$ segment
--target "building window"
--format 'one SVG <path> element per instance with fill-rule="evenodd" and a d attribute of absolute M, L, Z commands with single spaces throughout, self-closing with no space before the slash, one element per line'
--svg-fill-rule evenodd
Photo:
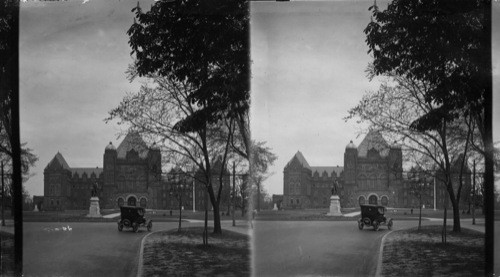
<path fill-rule="evenodd" d="M 360 196 L 358 199 L 359 205 L 364 205 L 365 203 L 365 197 L 364 196 Z"/>
<path fill-rule="evenodd" d="M 141 198 L 140 202 L 140 206 L 144 208 L 146 208 L 147 204 L 147 202 L 146 198 Z"/>
<path fill-rule="evenodd" d="M 377 205 L 377 201 L 378 202 L 377 196 L 373 195 L 369 197 L 369 204 Z"/>
<path fill-rule="evenodd" d="M 383 196 L 381 199 L 381 203 L 383 206 L 387 206 L 388 204 L 388 198 L 387 196 Z"/>
<path fill-rule="evenodd" d="M 132 196 L 128 198 L 127 203 L 128 206 L 136 206 L 137 199 L 133 196 Z"/>
<path fill-rule="evenodd" d="M 118 206 L 118 207 L 122 207 L 124 204 L 124 199 L 120 197 L 120 199 L 119 197 L 117 202 Z"/>

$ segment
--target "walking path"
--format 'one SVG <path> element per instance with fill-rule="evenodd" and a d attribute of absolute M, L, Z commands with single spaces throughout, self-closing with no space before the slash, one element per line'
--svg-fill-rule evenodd
<path fill-rule="evenodd" d="M 107 219 L 112 218 L 110 219 L 115 218 L 121 215 L 120 214 L 120 213 L 111 213 L 113 214 L 104 215 L 103 218 L 109 218 Z"/>

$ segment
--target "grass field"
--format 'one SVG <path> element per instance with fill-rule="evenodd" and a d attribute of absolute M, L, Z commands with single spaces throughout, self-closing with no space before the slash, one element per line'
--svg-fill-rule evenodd
<path fill-rule="evenodd" d="M 387 236 L 383 252 L 382 269 L 382 276 L 484 276 L 484 234 L 478 232 L 463 228 L 461 233 L 455 233 L 448 229 L 446 244 L 441 243 L 441 226 L 424 226 L 420 231 L 415 228 L 393 232 Z"/>
<path fill-rule="evenodd" d="M 0 276 L 13 276 L 14 274 L 14 235 L 9 233 L 3 232 L 0 231 L 0 243 L 1 245 L 0 250 L 1 254 L 0 265 Z"/>
<path fill-rule="evenodd" d="M 214 235 L 209 229 L 209 246 L 202 245 L 202 236 L 203 228 L 199 227 L 193 228 L 185 228 L 180 232 L 174 230 L 155 233 L 147 237 L 144 247 L 143 266 L 143 276 L 250 276 L 250 257 L 249 236 L 225 230 L 222 235 Z"/>

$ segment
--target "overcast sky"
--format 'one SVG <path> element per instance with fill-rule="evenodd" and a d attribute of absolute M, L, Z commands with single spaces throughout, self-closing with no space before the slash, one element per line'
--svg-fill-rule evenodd
<path fill-rule="evenodd" d="M 370 19 L 368 8 L 373 1 L 348 1 L 296 2 L 253 2 L 251 6 L 252 104 L 252 134 L 255 140 L 265 141 L 279 157 L 271 170 L 274 174 L 264 186 L 272 194 L 283 193 L 283 168 L 297 150 L 301 151 L 311 165 L 342 166 L 345 145 L 352 139 L 358 145 L 362 138 L 357 136 L 360 127 L 354 122 L 343 122 L 348 109 L 356 104 L 366 90 L 376 89 L 377 84 L 368 82 L 364 71 L 370 59 L 365 42 L 363 30 Z M 132 8 L 137 5 L 137 0 L 92 0 L 83 4 L 83 0 L 72 0 L 65 2 L 21 2 L 20 40 L 20 67 L 21 137 L 40 159 L 31 172 L 35 174 L 25 185 L 31 195 L 43 195 L 43 169 L 59 150 L 71 167 L 101 167 L 104 148 L 110 141 L 117 146 L 121 140 L 116 140 L 120 129 L 116 124 L 103 122 L 110 110 L 118 105 L 126 92 L 135 91 L 138 85 L 127 82 L 125 71 L 131 60 L 126 31 L 133 22 Z M 153 1 L 140 0 L 141 6 L 147 9 Z M 494 46 L 498 44 L 499 36 L 494 34 Z M 500 117 L 496 110 L 496 123 Z M 493 11 L 499 12 L 498 4 Z M 499 130 L 494 130 L 497 138 Z M 498 77 L 498 66 L 495 71 Z"/>
<path fill-rule="evenodd" d="M 67 2 L 33 2 L 21 3 L 20 34 L 20 64 L 21 138 L 39 157 L 37 164 L 32 170 L 35 175 L 27 182 L 26 186 L 31 195 L 43 195 L 43 170 L 59 150 L 71 167 L 102 167 L 104 148 L 111 141 L 117 147 L 121 140 L 116 140 L 120 129 L 116 124 L 107 124 L 103 121 L 108 115 L 108 111 L 117 106 L 126 92 L 136 91 L 137 84 L 130 84 L 126 78 L 127 65 L 132 61 L 126 32 L 133 22 L 133 14 L 130 10 L 137 5 L 137 0 L 92 0 L 84 4 L 82 0 L 71 0 Z M 140 0 L 141 6 L 148 8 L 153 1 Z"/>
<path fill-rule="evenodd" d="M 368 54 L 363 31 L 370 20 L 369 8 L 374 1 L 324 1 L 320 2 L 293 2 L 289 3 L 261 2 L 252 2 L 251 17 L 252 91 L 252 137 L 257 140 L 266 141 L 279 157 L 272 169 L 274 173 L 263 186 L 271 194 L 283 194 L 283 170 L 286 164 L 299 149 L 311 166 L 343 166 L 343 158 L 345 147 L 351 139 L 358 146 L 364 136 L 357 137 L 361 127 L 354 121 L 345 122 L 343 118 L 347 115 L 348 110 L 358 102 L 366 91 L 377 89 L 377 83 L 368 81 L 364 72 L 371 58 Z M 499 4 L 494 4 L 495 20 L 492 26 L 498 26 Z M 499 36 L 496 29 L 493 37 L 494 47 L 499 48 Z M 494 75 L 499 77 L 498 60 L 494 59 Z M 494 114 L 496 122 L 500 122 L 500 114 L 498 108 Z M 376 1 L 381 8 L 386 8 L 388 2 Z M 499 102 L 498 93 L 494 93 L 494 104 Z M 498 141 L 500 136 L 497 128 L 494 133 Z"/>

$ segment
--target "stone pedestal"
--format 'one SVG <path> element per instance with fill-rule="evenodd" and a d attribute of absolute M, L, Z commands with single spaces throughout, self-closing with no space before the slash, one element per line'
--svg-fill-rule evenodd
<path fill-rule="evenodd" d="M 340 208 L 340 199 L 338 195 L 332 195 L 330 198 L 330 209 L 328 213 L 327 212 L 327 216 L 342 216 L 342 214 Z"/>
<path fill-rule="evenodd" d="M 87 217 L 99 218 L 103 216 L 100 214 L 99 199 L 98 197 L 97 197 L 91 197 L 90 200 L 89 215 L 88 213 Z"/>
<path fill-rule="evenodd" d="M 277 211 L 278 210 L 277 203 L 274 203 L 274 206 L 272 210 L 275 211 Z"/>

